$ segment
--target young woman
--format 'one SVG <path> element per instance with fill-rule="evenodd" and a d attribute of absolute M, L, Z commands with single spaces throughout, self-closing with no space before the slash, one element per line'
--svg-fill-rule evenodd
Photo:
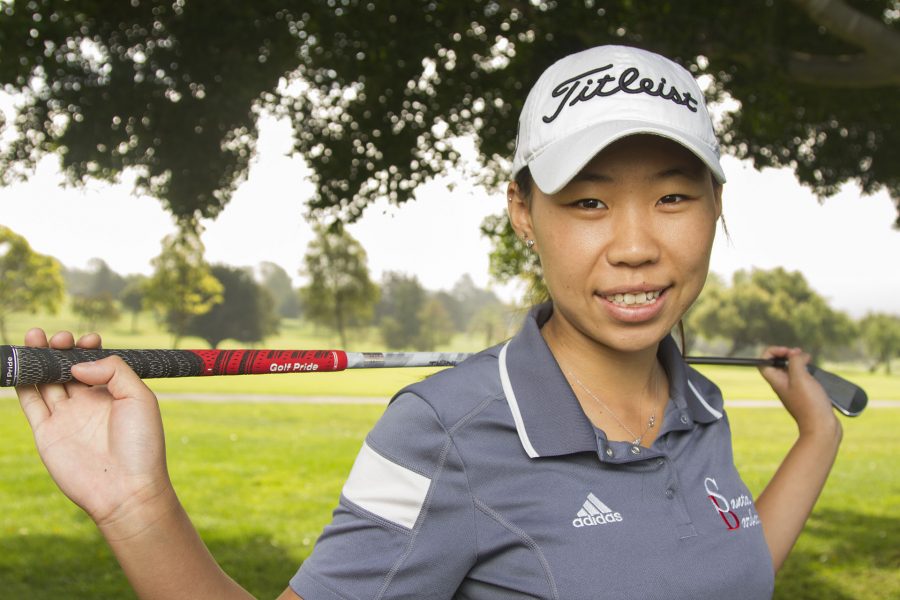
<path fill-rule="evenodd" d="M 804 368 L 810 358 L 797 348 L 771 347 L 763 355 L 789 358 L 788 369 L 764 368 L 761 372 L 798 424 L 798 438 L 760 497 L 753 499 L 733 465 L 729 427 L 717 386 L 686 365 L 669 333 L 697 297 L 705 280 L 725 183 L 712 127 L 697 84 L 686 70 L 658 55 L 628 47 L 604 46 L 566 57 L 546 70 L 528 96 L 521 118 L 507 206 L 514 229 L 540 258 L 551 301 L 533 308 L 515 338 L 400 392 L 365 441 L 345 485 L 333 519 L 281 599 L 442 598 L 769 598 L 775 573 L 788 555 L 823 486 L 840 443 L 841 429 L 823 390 Z M 78 382 L 17 390 L 43 459 L 60 488 L 94 519 L 141 598 L 243 598 L 249 595 L 221 571 L 206 549 L 181 506 L 167 474 L 161 421 L 155 397 L 121 360 L 114 358 L 73 367 Z M 72 347 L 72 335 L 62 331 L 48 342 L 55 348 Z M 37 346 L 49 344 L 41 330 L 31 330 L 25 343 Z M 81 347 L 98 347 L 98 335 L 81 338 Z"/>

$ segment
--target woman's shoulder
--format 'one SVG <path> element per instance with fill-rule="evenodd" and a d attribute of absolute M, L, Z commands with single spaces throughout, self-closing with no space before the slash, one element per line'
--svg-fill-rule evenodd
<path fill-rule="evenodd" d="M 479 352 L 454 367 L 442 370 L 402 389 L 395 395 L 391 402 L 413 396 L 430 406 L 441 422 L 450 427 L 466 415 L 489 400 L 503 398 L 503 390 L 499 375 L 498 358 L 501 344 Z"/>

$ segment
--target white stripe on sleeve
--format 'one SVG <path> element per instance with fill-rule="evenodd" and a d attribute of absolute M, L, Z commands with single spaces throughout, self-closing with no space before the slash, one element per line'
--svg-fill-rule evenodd
<path fill-rule="evenodd" d="M 414 526 L 425 500 L 431 482 L 429 478 L 391 461 L 376 452 L 364 442 L 343 488 L 344 497 L 366 510 L 382 518 L 410 529 Z"/>

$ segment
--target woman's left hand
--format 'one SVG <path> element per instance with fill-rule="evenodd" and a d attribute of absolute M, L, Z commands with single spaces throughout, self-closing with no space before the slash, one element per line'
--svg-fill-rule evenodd
<path fill-rule="evenodd" d="M 791 348 L 779 346 L 770 346 L 764 352 L 762 358 L 787 358 L 788 368 L 770 367 L 760 367 L 760 371 L 796 422 L 801 433 L 814 432 L 824 429 L 833 431 L 835 425 L 840 426 L 828 396 L 821 384 L 810 374 L 806 368 L 810 361 L 810 355 L 799 348 Z"/>

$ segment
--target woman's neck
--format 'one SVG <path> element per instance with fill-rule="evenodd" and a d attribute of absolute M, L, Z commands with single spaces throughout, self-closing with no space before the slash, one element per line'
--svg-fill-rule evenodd
<path fill-rule="evenodd" d="M 564 373 L 571 380 L 573 376 L 593 393 L 601 397 L 612 409 L 625 414 L 639 409 L 638 404 L 645 400 L 651 401 L 665 382 L 665 374 L 657 359 L 658 343 L 636 352 L 623 352 L 598 343 L 570 327 L 562 327 L 551 317 L 541 329 L 541 334 Z"/>

